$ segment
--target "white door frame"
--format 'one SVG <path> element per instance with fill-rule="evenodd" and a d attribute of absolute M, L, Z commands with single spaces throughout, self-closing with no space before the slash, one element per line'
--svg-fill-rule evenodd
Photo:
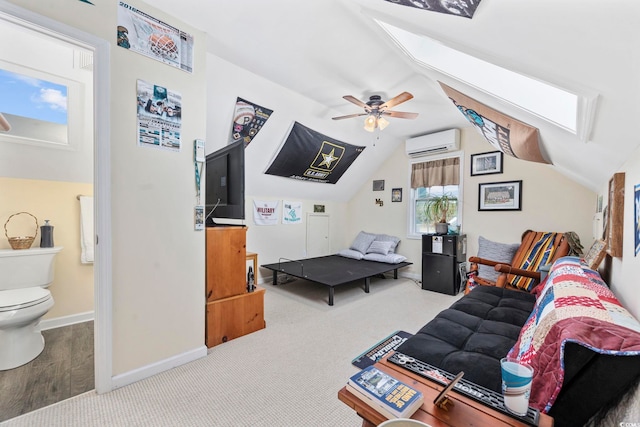
<path fill-rule="evenodd" d="M 94 345 L 95 388 L 98 393 L 104 393 L 112 390 L 112 282 L 111 235 L 110 136 L 110 45 L 106 40 L 17 6 L 4 0 L 0 0 L 0 19 L 4 19 L 54 37 L 75 43 L 93 51 L 94 57 L 94 187 L 94 226 L 96 237 L 94 272 Z"/>

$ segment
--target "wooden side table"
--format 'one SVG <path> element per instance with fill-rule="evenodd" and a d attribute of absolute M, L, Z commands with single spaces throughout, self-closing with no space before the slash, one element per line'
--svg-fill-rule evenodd
<path fill-rule="evenodd" d="M 374 366 L 400 380 L 424 393 L 424 403 L 421 407 L 411 418 L 427 423 L 434 427 L 504 427 L 508 426 L 519 427 L 528 427 L 527 424 L 490 408 L 454 391 L 448 393 L 449 399 L 455 404 L 447 411 L 443 410 L 432 403 L 444 387 L 409 371 L 401 368 L 387 361 L 385 357 Z M 363 419 L 362 427 L 374 427 L 388 419 L 376 411 L 343 387 L 338 393 L 338 398 L 358 413 Z M 552 427 L 554 422 L 552 417 L 545 414 L 540 414 L 539 427 Z"/>

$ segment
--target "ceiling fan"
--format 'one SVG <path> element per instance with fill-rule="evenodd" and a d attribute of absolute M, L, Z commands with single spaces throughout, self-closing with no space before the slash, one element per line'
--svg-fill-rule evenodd
<path fill-rule="evenodd" d="M 334 120 L 340 120 L 362 116 L 366 116 L 364 129 L 372 133 L 377 128 L 384 129 L 389 123 L 384 116 L 408 119 L 414 119 L 419 115 L 417 113 L 393 111 L 390 109 L 399 104 L 407 101 L 413 98 L 413 95 L 408 92 L 404 92 L 387 101 L 383 101 L 379 95 L 372 95 L 366 103 L 350 95 L 343 96 L 344 99 L 360 107 L 364 108 L 365 112 L 335 117 L 331 118 Z"/>

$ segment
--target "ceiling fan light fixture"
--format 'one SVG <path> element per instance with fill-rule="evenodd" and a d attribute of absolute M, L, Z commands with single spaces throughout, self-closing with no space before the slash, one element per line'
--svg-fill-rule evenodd
<path fill-rule="evenodd" d="M 389 123 L 390 122 L 383 117 L 381 115 L 377 120 L 378 127 L 382 130 L 386 128 Z"/>
<path fill-rule="evenodd" d="M 377 125 L 377 121 L 375 115 L 369 114 L 365 120 L 364 129 L 368 131 L 369 132 L 373 132 L 375 129 Z"/>

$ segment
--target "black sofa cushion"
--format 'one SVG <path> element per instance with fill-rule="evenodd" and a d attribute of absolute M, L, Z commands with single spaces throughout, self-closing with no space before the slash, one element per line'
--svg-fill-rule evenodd
<path fill-rule="evenodd" d="M 465 379 L 496 391 L 501 392 L 500 359 L 505 356 L 517 341 L 520 331 L 534 307 L 535 297 L 528 293 L 500 288 L 483 286 L 475 289 L 442 312 L 399 347 L 397 351 L 438 367 L 453 374 L 463 371 Z"/>

